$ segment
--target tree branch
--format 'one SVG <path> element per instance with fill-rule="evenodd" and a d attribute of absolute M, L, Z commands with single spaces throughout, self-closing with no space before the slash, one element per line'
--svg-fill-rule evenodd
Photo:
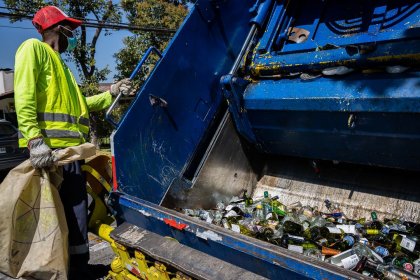
<path fill-rule="evenodd" d="M 93 59 L 94 59 L 96 52 L 96 47 L 97 41 L 99 37 L 102 30 L 102 27 L 98 27 L 100 28 L 97 28 L 94 35 L 92 39 L 90 51 L 90 58 Z M 90 69 L 89 75 L 91 76 L 93 75 L 96 68 L 95 65 L 92 65 Z"/>
<path fill-rule="evenodd" d="M 89 72 L 87 67 L 86 48 L 86 26 L 85 28 L 82 24 L 81 28 L 82 32 L 81 33 L 81 42 L 80 55 L 78 58 L 85 79 L 87 79 L 90 77 Z"/>
<path fill-rule="evenodd" d="M 98 22 L 100 20 L 98 15 L 95 11 L 93 12 L 92 12 Z"/>
<path fill-rule="evenodd" d="M 90 54 L 90 58 L 93 59 L 95 58 L 96 51 L 96 47 L 97 41 L 103 28 L 102 27 L 98 27 L 96 30 L 91 42 Z M 103 23 L 106 22 L 109 18 L 111 14 L 113 9 L 113 4 L 111 0 L 110 2 L 109 0 L 107 9 L 103 16 L 101 21 L 99 22 Z M 96 68 L 94 64 L 91 68 L 89 73 L 91 77 L 93 75 Z M 97 17 L 96 13 L 95 16 L 96 17 Z"/>

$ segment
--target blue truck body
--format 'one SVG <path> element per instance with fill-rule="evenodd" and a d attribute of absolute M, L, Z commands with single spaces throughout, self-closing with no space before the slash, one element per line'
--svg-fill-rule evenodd
<path fill-rule="evenodd" d="M 110 203 L 120 222 L 129 222 L 164 236 L 171 236 L 186 245 L 271 279 L 337 279 L 360 278 L 364 276 L 301 255 L 191 218 L 170 209 L 179 205 L 214 205 L 217 200 L 211 192 L 219 187 L 224 195 L 238 195 L 240 187 L 232 189 L 228 183 L 239 184 L 241 179 L 248 189 L 262 176 L 258 160 L 274 157 L 286 157 L 283 162 L 303 159 L 342 162 L 353 170 L 365 166 L 380 166 L 379 173 L 399 169 L 388 173 L 409 172 L 409 176 L 416 177 L 420 169 L 420 97 L 418 68 L 420 57 L 420 4 L 416 1 L 338 1 L 200 0 L 193 7 L 127 111 L 118 123 L 112 137 L 115 183 Z M 205 169 L 211 165 L 213 169 L 233 170 L 234 178 L 223 178 L 223 170 L 212 176 Z M 349 74 L 331 76 L 323 73 L 344 68 Z M 412 201 L 418 202 L 420 195 L 413 190 Z M 243 175 L 250 170 L 257 175 L 248 177 Z M 239 67 L 232 69 L 240 54 Z M 195 204 L 191 201 L 195 191 Z"/>

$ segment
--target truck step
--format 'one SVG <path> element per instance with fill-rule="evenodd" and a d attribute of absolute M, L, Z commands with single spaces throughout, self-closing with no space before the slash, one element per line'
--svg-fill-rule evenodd
<path fill-rule="evenodd" d="M 216 279 L 218 280 L 223 279 L 232 280 L 236 279 L 247 280 L 257 280 L 266 278 L 214 257 L 208 255 L 204 253 L 181 244 L 176 239 L 164 237 L 129 223 L 124 223 L 119 226 L 111 233 L 111 237 L 117 242 L 123 245 L 140 251 L 144 254 L 148 255 L 161 262 L 169 265 L 196 279 Z"/>

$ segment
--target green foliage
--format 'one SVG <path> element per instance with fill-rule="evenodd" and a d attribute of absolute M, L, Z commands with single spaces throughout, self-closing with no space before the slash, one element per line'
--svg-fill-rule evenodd
<path fill-rule="evenodd" d="M 188 12 L 187 8 L 184 4 L 190 1 L 183 1 L 145 0 L 141 1 L 131 0 L 124 0 L 120 3 L 126 12 L 126 16 L 132 25 L 150 27 L 155 27 L 176 30 L 181 24 Z M 124 38 L 124 43 L 125 47 L 114 55 L 117 63 L 116 68 L 117 72 L 116 79 L 129 77 L 141 58 L 150 46 L 154 46 L 162 52 L 174 34 L 169 33 L 149 32 L 139 32 L 133 31 L 134 35 Z M 158 59 L 157 55 L 151 55 L 137 75 L 135 81 L 135 86 L 140 87 L 154 67 Z M 127 102 L 122 104 L 114 111 L 117 118 L 126 111 L 129 104 Z"/>
<path fill-rule="evenodd" d="M 183 5 L 172 3 L 175 1 L 153 0 L 145 0 L 141 1 L 131 0 L 123 0 L 121 4 L 123 8 L 127 13 L 127 17 L 132 25 L 163 28 L 176 30 L 180 25 L 187 14 L 187 8 Z M 163 51 L 173 34 L 154 32 L 150 32 L 144 33 L 134 32 L 134 35 L 124 39 L 125 48 L 114 55 L 117 62 L 116 70 L 118 71 L 117 78 L 120 78 L 129 76 L 141 57 L 150 46 L 154 46 Z M 148 73 L 152 70 L 158 57 L 151 56 L 148 62 L 139 74 L 139 78 L 140 82 L 144 80 Z"/>

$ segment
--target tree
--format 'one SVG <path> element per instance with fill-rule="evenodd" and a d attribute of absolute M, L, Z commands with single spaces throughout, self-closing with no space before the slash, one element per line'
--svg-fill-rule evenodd
<path fill-rule="evenodd" d="M 168 32 L 143 32 L 133 31 L 133 35 L 123 39 L 125 47 L 114 55 L 116 59 L 116 66 L 117 74 L 114 78 L 119 79 L 130 76 L 142 56 L 150 46 L 155 46 L 162 52 L 174 34 L 174 32 L 181 24 L 188 12 L 186 4 L 191 1 L 185 0 L 180 1 L 174 0 L 144 0 L 140 1 L 132 0 L 122 0 L 121 5 L 131 25 L 140 26 L 155 27 L 168 30 Z M 152 54 L 139 72 L 135 80 L 135 86 L 138 87 L 143 83 L 159 58 Z M 124 103 L 115 110 L 115 114 L 118 118 L 122 113 L 126 111 L 128 104 Z"/>
<path fill-rule="evenodd" d="M 3 0 L 9 10 L 18 16 L 12 20 L 12 22 L 23 18 L 27 18 L 28 15 L 33 14 L 42 7 L 48 5 L 53 5 L 58 7 L 70 16 L 79 19 L 85 19 L 89 17 L 94 17 L 99 23 L 118 23 L 121 19 L 121 10 L 110 0 L 91 0 L 87 1 L 71 0 L 54 0 L 50 1 L 34 0 L 22 0 L 18 1 L 12 0 Z M 96 28 L 94 34 L 90 40 L 88 40 L 86 27 L 82 25 L 79 32 L 80 36 L 77 48 L 71 54 L 67 54 L 66 61 L 74 61 L 77 67 L 82 84 L 81 87 L 83 93 L 87 96 L 93 95 L 98 93 L 98 86 L 99 82 L 104 81 L 110 72 L 109 68 L 97 69 L 95 60 L 96 50 L 96 45 L 99 37 L 105 30 L 105 35 L 110 33 L 102 27 Z M 90 130 L 91 142 L 98 146 L 98 119 L 104 113 L 91 113 L 91 128 Z"/>
<path fill-rule="evenodd" d="M 180 26 L 188 11 L 185 3 L 189 1 L 159 0 L 145 0 L 141 1 L 129 0 L 123 0 L 121 4 L 131 25 L 164 28 L 170 30 L 175 30 Z M 133 36 L 124 38 L 125 47 L 120 51 L 114 55 L 117 63 L 116 70 L 118 71 L 117 78 L 128 77 L 135 67 L 141 57 L 150 46 L 154 46 L 163 51 L 173 35 L 173 32 L 135 32 Z M 138 81 L 143 82 L 147 75 L 152 69 L 157 59 L 154 55 L 151 58 L 139 74 Z"/>

